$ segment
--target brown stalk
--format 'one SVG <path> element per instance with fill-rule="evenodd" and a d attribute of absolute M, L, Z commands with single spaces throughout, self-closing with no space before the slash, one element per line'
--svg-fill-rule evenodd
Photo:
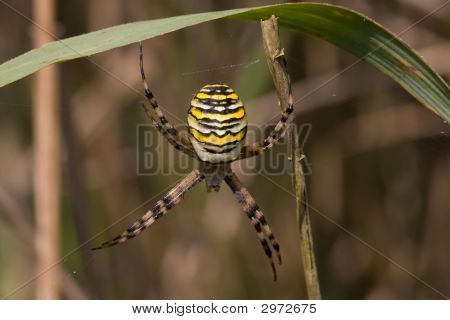
<path fill-rule="evenodd" d="M 305 179 L 301 161 L 303 157 L 300 150 L 297 131 L 294 125 L 290 123 L 288 129 L 288 146 L 291 157 L 293 172 L 293 182 L 296 198 L 296 215 L 298 223 L 300 242 L 300 247 L 303 263 L 306 287 L 309 299 L 321 299 L 317 268 L 314 253 L 310 219 L 307 202 Z M 268 19 L 261 22 L 263 45 L 267 63 L 279 98 L 281 110 L 287 109 L 290 90 L 289 85 L 290 81 L 283 49 L 281 46 L 279 38 L 277 18 L 273 16 Z"/>
<path fill-rule="evenodd" d="M 59 110 L 58 103 L 59 99 L 58 70 L 55 64 L 36 73 L 33 83 L 33 130 L 34 162 L 34 193 L 36 225 L 35 247 L 37 259 L 36 267 L 38 272 L 47 268 L 59 260 L 60 250 L 59 226 L 60 146 Z M 39 27 L 34 29 L 33 38 L 34 47 L 39 47 L 48 42 L 54 40 L 51 34 L 55 33 L 56 26 L 55 19 L 55 0 L 33 0 L 33 19 Z M 36 299 L 58 299 L 61 279 L 59 267 L 54 267 L 44 275 L 36 280 Z"/>

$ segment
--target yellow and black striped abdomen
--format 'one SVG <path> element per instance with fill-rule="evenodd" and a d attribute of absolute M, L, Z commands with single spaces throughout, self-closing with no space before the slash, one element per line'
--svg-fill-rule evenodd
<path fill-rule="evenodd" d="M 191 102 L 188 114 L 188 125 L 190 137 L 195 150 L 201 160 L 208 162 L 218 162 L 231 161 L 237 159 L 247 131 L 247 120 L 245 110 L 241 101 L 233 89 L 224 84 L 211 84 L 205 86 L 199 91 Z"/>

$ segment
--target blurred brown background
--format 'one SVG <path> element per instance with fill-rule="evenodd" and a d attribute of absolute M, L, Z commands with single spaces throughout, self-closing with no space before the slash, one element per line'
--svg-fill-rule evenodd
<path fill-rule="evenodd" d="M 253 229 L 226 186 L 218 193 L 207 194 L 201 184 L 163 219 L 136 239 L 108 250 L 91 252 L 90 248 L 122 231 L 157 200 L 161 192 L 181 178 L 182 174 L 143 176 L 136 174 L 137 152 L 136 125 L 148 123 L 139 105 L 142 97 L 130 88 L 142 91 L 138 67 L 138 45 L 132 45 L 93 56 L 90 61 L 81 59 L 59 65 L 61 172 L 59 215 L 60 253 L 61 290 L 56 293 L 61 298 L 129 299 L 306 299 L 294 209 L 294 197 L 260 174 L 242 175 L 243 180 L 262 208 L 281 244 L 284 262 L 279 271 L 279 282 L 272 283 L 270 270 Z M 393 81 L 363 61 L 296 104 L 296 124 L 309 123 L 313 128 L 304 149 L 312 169 L 308 181 L 310 205 L 368 244 L 372 249 L 311 209 L 311 214 L 322 293 L 325 299 L 439 299 L 443 297 L 407 273 L 404 268 L 444 294 L 450 297 L 450 256 L 447 251 L 450 240 L 450 129 L 442 120 L 424 108 Z M 153 91 L 174 124 L 184 121 L 188 104 L 193 94 L 204 84 L 216 81 L 228 83 L 238 92 L 246 105 L 250 123 L 258 124 L 274 123 L 279 110 L 262 50 L 259 25 L 254 22 L 221 20 L 192 27 L 144 42 L 146 68 Z M 0 298 L 25 285 L 8 298 L 40 298 L 33 276 L 39 273 L 33 248 L 35 239 L 32 87 L 33 75 L 0 89 Z M 82 1 L 67 0 L 57 2 L 57 35 L 63 38 L 127 22 L 207 11 L 271 4 L 271 1 L 132 1 L 110 0 Z M 322 41 L 281 29 L 283 42 L 294 84 L 294 99 L 300 99 L 355 61 L 355 57 Z M 449 5 L 402 35 L 448 83 L 450 75 L 450 10 Z M 346 1 L 327 1 L 346 6 L 368 15 L 395 33 L 401 32 L 441 4 L 443 0 Z M 0 2 L 0 63 L 32 49 L 33 25 Z M 7 1 L 27 17 L 34 16 L 30 0 Z M 289 175 L 270 175 L 271 180 L 291 191 Z M 87 244 L 76 248 L 126 215 L 124 219 Z M 285 146 L 278 146 L 272 153 L 285 153 Z M 150 203 L 128 215 L 134 209 L 150 199 Z M 109 71 L 104 72 L 91 61 Z"/>

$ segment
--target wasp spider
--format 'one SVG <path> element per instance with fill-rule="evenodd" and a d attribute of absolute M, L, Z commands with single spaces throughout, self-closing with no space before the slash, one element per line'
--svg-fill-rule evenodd
<path fill-rule="evenodd" d="M 223 180 L 228 185 L 250 220 L 254 227 L 273 271 L 274 281 L 277 276 L 272 250 L 276 253 L 279 265 L 281 261 L 280 248 L 262 212 L 252 196 L 242 184 L 230 167 L 231 162 L 261 154 L 268 150 L 282 138 L 293 110 L 291 85 L 289 79 L 289 94 L 288 107 L 282 113 L 279 122 L 270 134 L 263 142 L 250 145 L 243 145 L 247 129 L 247 120 L 244 105 L 233 89 L 224 84 L 209 84 L 200 89 L 191 102 L 187 117 L 189 137 L 182 135 L 168 122 L 149 87 L 144 73 L 142 44 L 140 44 L 140 70 L 145 93 L 149 107 L 144 103 L 143 107 L 151 121 L 160 133 L 178 150 L 198 160 L 199 167 L 182 180 L 173 188 L 150 210 L 121 234 L 109 241 L 105 242 L 95 249 L 100 249 L 116 245 L 135 237 L 163 216 L 173 207 L 180 202 L 187 192 L 203 180 L 205 180 L 208 191 L 218 191 Z M 286 68 L 286 61 L 281 57 L 282 65 Z"/>

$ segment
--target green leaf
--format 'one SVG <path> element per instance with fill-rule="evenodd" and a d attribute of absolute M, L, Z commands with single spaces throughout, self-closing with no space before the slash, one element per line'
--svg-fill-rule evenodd
<path fill-rule="evenodd" d="M 180 16 L 156 20 L 137 22 L 121 25 L 50 43 L 26 53 L 0 65 L 0 87 L 22 78 L 54 63 L 88 56 L 150 38 L 204 22 L 222 18 L 258 20 L 267 18 L 273 14 L 279 17 L 279 24 L 294 31 L 320 38 L 356 55 L 374 66 L 397 82 L 425 106 L 445 120 L 450 122 L 450 91 L 448 86 L 419 55 L 392 34 L 370 19 L 354 11 L 333 5 L 314 3 L 293 3 L 262 7 L 237 9 Z"/>

